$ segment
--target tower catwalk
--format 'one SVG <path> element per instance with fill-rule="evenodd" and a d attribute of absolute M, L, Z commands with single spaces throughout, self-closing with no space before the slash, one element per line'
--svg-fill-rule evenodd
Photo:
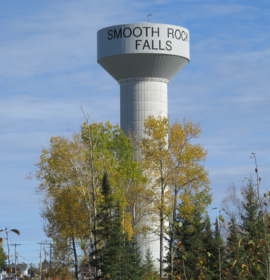
<path fill-rule="evenodd" d="M 139 141 L 144 135 L 144 121 L 149 115 L 168 117 L 168 106 L 167 87 L 170 80 L 188 63 L 190 58 L 189 43 L 189 31 L 183 27 L 171 25 L 150 23 L 146 23 L 126 24 L 107 27 L 99 30 L 97 36 L 97 61 L 111 76 L 117 80 L 120 85 L 120 127 L 126 134 L 130 133 L 135 135 Z M 153 233 L 149 233 L 147 236 L 139 235 L 139 245 L 144 258 L 147 248 L 150 248 L 155 260 L 159 259 L 159 237 Z M 142 222 L 149 223 L 147 218 Z"/>

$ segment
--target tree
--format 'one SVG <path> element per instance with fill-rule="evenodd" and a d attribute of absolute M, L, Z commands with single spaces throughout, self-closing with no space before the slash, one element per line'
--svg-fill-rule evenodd
<path fill-rule="evenodd" d="M 189 206 L 189 212 L 194 207 L 186 194 L 191 190 L 195 190 L 203 195 L 208 197 L 209 185 L 208 174 L 200 162 L 205 161 L 207 153 L 201 145 L 195 144 L 191 144 L 192 140 L 200 136 L 201 130 L 198 124 L 194 124 L 190 121 L 183 120 L 183 124 L 176 122 L 170 126 L 168 118 L 158 117 L 156 120 L 153 116 L 149 116 L 145 121 L 145 136 L 140 143 L 142 158 L 142 167 L 148 178 L 148 186 L 152 193 L 154 208 L 159 211 L 159 216 L 160 256 L 160 277 L 163 278 L 163 261 L 165 222 L 166 217 L 171 216 L 171 231 L 170 244 L 171 264 L 171 268 L 173 272 L 173 257 L 174 253 L 172 244 L 174 243 L 174 230 L 176 219 L 176 214 L 179 202 L 185 200 L 186 211 Z M 202 200 L 203 203 L 202 208 L 212 200 Z M 169 204 L 172 200 L 172 205 Z"/>
<path fill-rule="evenodd" d="M 118 203 L 114 209 L 113 221 L 111 231 L 108 239 L 102 250 L 101 255 L 101 263 L 102 279 L 108 278 L 112 279 L 127 280 L 135 280 L 140 279 L 143 273 L 143 269 L 142 269 L 140 252 L 134 237 L 130 241 L 127 234 L 124 229 L 122 225 L 122 219 L 119 205 Z"/>
<path fill-rule="evenodd" d="M 160 274 L 161 280 L 163 277 L 163 256 L 164 248 L 163 244 L 164 240 L 164 218 L 166 210 L 165 192 L 168 183 L 166 175 L 171 159 L 169 155 L 168 148 L 168 144 L 167 137 L 169 130 L 169 124 L 167 118 L 161 118 L 156 119 L 152 116 L 149 116 L 145 121 L 145 131 L 146 137 L 142 139 L 141 144 L 141 150 L 143 157 L 143 164 L 142 162 L 143 170 L 147 173 L 149 180 L 150 188 L 152 189 L 154 200 L 155 205 L 159 212 L 159 223 L 160 229 L 159 233 L 160 239 Z"/>
<path fill-rule="evenodd" d="M 78 263 L 76 241 L 81 242 L 84 258 L 91 255 L 89 265 L 95 267 L 93 274 L 95 280 L 102 275 L 107 263 L 100 260 L 107 249 L 108 244 L 116 242 L 116 236 L 117 220 L 121 228 L 119 242 L 123 242 L 123 246 L 117 249 L 123 248 L 130 250 L 122 252 L 128 257 L 135 245 L 130 246 L 133 236 L 142 231 L 150 230 L 151 225 L 142 226 L 141 219 L 148 214 L 148 221 L 157 218 L 158 211 L 160 242 L 160 274 L 163 278 L 163 259 L 164 238 L 167 229 L 165 225 L 169 220 L 173 232 L 177 223 L 176 214 L 180 214 L 187 219 L 196 207 L 203 212 L 206 206 L 210 203 L 208 175 L 201 163 L 206 159 L 206 151 L 199 145 L 189 142 L 199 137 L 200 129 L 198 125 L 194 125 L 189 121 L 184 120 L 183 125 L 177 122 L 171 126 L 166 118 L 155 119 L 150 116 L 145 125 L 147 138 L 142 139 L 139 152 L 142 156 L 143 160 L 139 163 L 134 160 L 134 148 L 130 139 L 126 138 L 118 126 L 113 126 L 108 122 L 104 123 L 88 123 L 87 119 L 81 128 L 81 132 L 73 135 L 70 139 L 65 137 L 52 137 L 48 148 L 43 150 L 40 160 L 37 164 L 38 170 L 34 177 L 40 180 L 39 190 L 43 195 L 43 207 L 42 214 L 45 221 L 46 234 L 54 239 L 56 245 L 60 248 L 59 239 L 64 243 L 67 249 L 62 248 L 60 252 L 66 252 L 68 258 L 72 257 L 76 272 Z M 169 238 L 171 243 L 172 271 L 174 263 L 174 233 Z M 118 220 L 114 214 L 117 203 Z M 133 261 L 132 267 L 139 261 Z M 115 239 L 111 239 L 114 231 Z M 59 260 L 65 257 L 59 255 Z"/>
<path fill-rule="evenodd" d="M 234 217 L 232 217 L 230 222 L 229 223 L 229 231 L 227 239 L 227 244 L 226 248 L 227 254 L 227 264 L 229 277 L 232 279 L 243 279 L 241 274 L 241 270 L 242 270 L 241 266 L 243 263 L 243 253 L 244 253 L 243 249 L 240 245 L 239 247 L 239 242 L 241 238 L 240 234 L 239 227 L 236 222 Z"/>
<path fill-rule="evenodd" d="M 133 234 L 132 214 L 133 208 L 129 206 L 129 202 L 132 202 L 130 192 L 134 192 L 135 186 L 139 186 L 143 178 L 140 166 L 133 158 L 133 147 L 131 140 L 127 139 L 118 126 L 113 126 L 108 122 L 104 123 L 90 123 L 86 122 L 82 125 L 80 134 L 74 134 L 71 139 L 63 137 L 52 137 L 49 148 L 43 150 L 40 160 L 37 164 L 39 169 L 34 176 L 41 181 L 38 191 L 43 193 L 45 212 L 53 208 L 54 202 L 64 189 L 74 189 L 85 208 L 84 214 L 89 218 L 86 223 L 84 240 L 80 240 L 84 245 L 84 251 L 88 243 L 89 254 L 98 251 L 98 212 L 103 202 L 103 197 L 101 193 L 103 176 L 106 172 L 110 178 L 110 182 L 112 189 L 112 198 L 119 203 L 119 207 L 121 208 L 124 226 L 130 238 Z M 94 271 L 95 277 L 97 277 L 97 271 Z M 98 256 L 92 256 L 96 260 Z M 142 187 L 139 192 L 143 191 Z"/>
<path fill-rule="evenodd" d="M 156 270 L 152 256 L 150 249 L 148 248 L 146 252 L 145 259 L 143 265 L 143 279 L 148 280 L 158 279 L 158 272 Z"/>
<path fill-rule="evenodd" d="M 128 279 L 132 279 L 136 280 L 138 279 L 145 280 L 144 269 L 144 267 L 142 263 L 142 258 L 141 254 L 140 249 L 138 246 L 137 240 L 136 239 L 134 235 L 130 241 L 129 239 L 127 243 L 128 247 L 128 252 L 129 270 L 129 275 L 130 275 Z"/>
<path fill-rule="evenodd" d="M 60 238 L 52 244 L 52 248 L 53 252 L 52 258 L 50 262 L 50 266 L 49 273 L 51 277 L 63 280 L 68 278 L 69 277 L 70 277 L 72 273 L 74 278 L 74 259 L 72 256 L 73 252 L 72 251 L 72 245 L 70 242 L 68 243 Z"/>
<path fill-rule="evenodd" d="M 102 183 L 103 174 L 106 172 L 109 176 L 112 190 L 113 199 L 119 203 L 120 210 L 123 214 L 122 216 L 125 228 L 130 235 L 134 233 L 129 231 L 132 227 L 130 222 L 128 210 L 127 195 L 130 186 L 137 183 L 139 184 L 143 177 L 138 163 L 136 163 L 133 157 L 133 146 L 131 142 L 117 126 L 112 126 L 108 121 L 104 125 L 95 123 L 89 124 L 87 122 L 82 126 L 81 133 L 81 137 L 86 149 L 86 159 L 90 180 L 89 184 L 92 198 L 93 220 L 94 245 L 92 251 L 94 252 L 98 252 L 98 239 L 97 214 L 99 201 L 97 200 L 99 196 Z M 97 255 L 93 258 L 98 259 Z M 95 271 L 95 275 L 97 275 L 97 271 Z"/>
<path fill-rule="evenodd" d="M 92 267 L 95 267 L 95 271 L 103 271 L 103 260 L 105 247 L 106 247 L 112 233 L 114 222 L 115 202 L 112 194 L 112 190 L 107 173 L 105 173 L 103 177 L 101 190 L 102 202 L 98 209 L 97 218 L 97 231 L 96 235 L 98 236 L 97 245 L 97 250 L 90 253 Z"/>
<path fill-rule="evenodd" d="M 177 279 L 212 279 L 212 273 L 209 268 L 209 258 L 211 254 L 207 250 L 208 240 L 205 239 L 205 235 L 206 233 L 205 229 L 206 225 L 202 213 L 196 209 L 191 214 L 193 219 L 185 219 L 180 215 L 177 216 L 178 225 L 176 228 L 176 236 L 174 245 L 175 247 L 174 268 L 173 275 Z"/>
<path fill-rule="evenodd" d="M 244 200 L 242 203 L 244 212 L 241 216 L 241 220 L 242 222 L 240 226 L 243 236 L 242 243 L 245 249 L 245 261 L 244 265 L 246 266 L 246 271 L 248 271 L 249 277 L 246 279 L 260 279 L 261 275 L 257 268 L 257 262 L 255 257 L 259 251 L 258 241 L 261 236 L 261 233 L 263 229 L 262 226 L 261 219 L 258 214 L 260 207 L 258 198 L 252 180 L 248 180 L 246 188 L 243 191 Z"/>
<path fill-rule="evenodd" d="M 0 269 L 3 269 L 5 265 L 5 263 L 7 259 L 6 253 L 5 253 L 3 248 L 1 244 L 0 246 Z"/>
<path fill-rule="evenodd" d="M 254 182 L 253 184 L 252 180 L 248 180 L 247 186 L 246 187 L 243 191 L 244 201 L 242 202 L 243 208 L 243 212 L 241 216 L 242 223 L 241 226 L 242 231 L 245 232 L 248 239 L 253 240 L 257 238 L 258 236 L 258 229 L 257 227 L 259 219 L 258 218 L 258 214 L 260 206 L 257 199 L 256 191 L 254 187 Z"/>
<path fill-rule="evenodd" d="M 230 223 L 232 219 L 233 219 L 236 224 L 238 224 L 241 218 L 241 216 L 243 209 L 240 196 L 239 197 L 240 192 L 236 185 L 232 183 L 233 184 L 229 184 L 227 190 L 227 195 L 223 198 L 222 203 L 223 210 L 224 209 L 226 209 L 225 216 Z M 244 182 L 246 180 L 245 178 Z"/>
<path fill-rule="evenodd" d="M 47 203 L 46 208 L 43 209 L 42 216 L 46 222 L 44 229 L 47 236 L 53 239 L 54 242 L 59 243 L 59 239 L 63 242 L 70 245 L 72 248 L 74 259 L 73 261 L 75 269 L 75 278 L 78 279 L 78 262 L 77 251 L 75 241 L 78 240 L 83 240 L 88 236 L 87 231 L 89 231 L 88 222 L 87 209 L 82 197 L 81 193 L 77 191 L 75 187 L 69 187 L 60 190 L 55 196 L 49 205 Z"/>
<path fill-rule="evenodd" d="M 169 136 L 169 146 L 168 148 L 171 154 L 172 164 L 170 167 L 169 177 L 169 185 L 173 198 L 171 199 L 174 203 L 171 207 L 172 211 L 170 217 L 171 217 L 172 233 L 170 241 L 172 244 L 174 241 L 174 231 L 175 219 L 179 202 L 181 205 L 181 209 L 188 215 L 195 207 L 190 194 L 190 190 L 197 192 L 200 195 L 195 200 L 200 200 L 201 210 L 204 211 L 206 206 L 211 203 L 211 196 L 209 196 L 209 185 L 208 172 L 205 171 L 204 166 L 200 163 L 206 160 L 207 152 L 200 144 L 191 144 L 191 141 L 200 137 L 201 129 L 199 124 L 194 124 L 189 120 L 184 119 L 182 123 L 176 122 L 170 127 Z M 170 245 L 171 253 L 172 257 L 174 255 L 173 246 Z M 173 270 L 173 257 L 171 260 L 171 273 Z"/>
<path fill-rule="evenodd" d="M 227 259 L 228 261 L 228 271 L 233 279 L 270 279 L 270 232 L 269 203 L 268 192 L 264 193 L 263 197 L 260 196 L 260 186 L 261 178 L 259 178 L 257 160 L 254 152 L 250 158 L 254 158 L 255 164 L 256 182 L 251 178 L 249 179 L 245 178 L 242 183 L 246 182 L 241 191 L 242 199 L 238 199 L 235 191 L 229 193 L 230 197 L 223 200 L 226 202 L 233 201 L 233 211 L 229 209 L 229 214 L 230 220 L 228 225 L 230 225 L 229 229 L 226 249 L 228 253 Z"/>
<path fill-rule="evenodd" d="M 207 256 L 206 257 L 206 265 L 212 277 L 214 277 L 216 276 L 214 272 L 216 268 L 215 267 L 215 259 L 214 236 L 211 225 L 210 217 L 207 215 L 206 214 L 205 220 L 205 224 L 204 235 L 203 240 Z"/>
<path fill-rule="evenodd" d="M 226 258 L 225 252 L 224 241 L 221 235 L 220 230 L 221 226 L 220 221 L 221 219 L 221 222 L 224 221 L 222 215 L 218 218 L 220 219 L 216 218 L 215 225 L 215 229 L 213 233 L 214 236 L 212 245 L 213 247 L 213 261 L 212 259 L 213 265 L 213 272 L 215 276 L 211 279 L 220 279 L 218 280 L 224 279 L 224 275 L 225 265 L 224 263 Z"/>

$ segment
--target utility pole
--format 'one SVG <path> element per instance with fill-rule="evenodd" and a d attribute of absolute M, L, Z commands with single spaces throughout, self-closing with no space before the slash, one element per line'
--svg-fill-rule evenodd
<path fill-rule="evenodd" d="M 42 246 L 45 245 L 45 271 L 47 274 L 47 244 L 49 244 L 50 246 L 50 260 L 51 262 L 51 243 L 48 243 L 47 238 L 45 242 L 41 242 L 37 243 L 40 244 L 40 280 L 41 280 L 42 270 Z"/>
<path fill-rule="evenodd" d="M 45 243 L 39 242 L 41 243 L 37 243 L 40 244 L 40 280 L 41 280 L 42 265 L 42 245 Z"/>
<path fill-rule="evenodd" d="M 15 279 L 17 279 L 17 252 L 16 247 L 22 244 L 18 244 L 14 243 L 16 244 L 10 244 L 11 246 L 15 246 Z"/>

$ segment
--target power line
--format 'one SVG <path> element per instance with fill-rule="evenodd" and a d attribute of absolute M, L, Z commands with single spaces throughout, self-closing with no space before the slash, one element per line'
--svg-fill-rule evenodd
<path fill-rule="evenodd" d="M 24 257 L 18 253 L 17 253 L 20 257 L 26 260 L 33 261 L 40 258 L 39 257 L 39 255 L 37 258 L 33 259 L 29 259 Z"/>
<path fill-rule="evenodd" d="M 29 243 L 25 244 L 19 244 L 22 246 L 32 246 L 38 244 L 36 243 Z M 3 244 L 4 249 L 6 246 L 7 248 L 7 244 Z"/>

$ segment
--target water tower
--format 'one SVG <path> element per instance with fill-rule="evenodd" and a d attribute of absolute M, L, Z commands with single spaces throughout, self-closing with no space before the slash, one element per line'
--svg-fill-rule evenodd
<path fill-rule="evenodd" d="M 124 24 L 107 27 L 99 30 L 97 34 L 97 61 L 120 85 L 120 127 L 126 134 L 131 133 L 139 138 L 144 137 L 144 121 L 149 115 L 158 116 L 168 116 L 168 107 L 167 86 L 170 80 L 188 63 L 190 58 L 189 39 L 189 31 L 183 27 L 172 25 L 151 23 L 147 22 L 146 23 Z M 145 255 L 146 249 L 149 247 L 155 260 L 159 258 L 159 238 L 154 234 L 150 234 L 146 236 L 140 236 L 139 244 L 143 255 Z"/>

